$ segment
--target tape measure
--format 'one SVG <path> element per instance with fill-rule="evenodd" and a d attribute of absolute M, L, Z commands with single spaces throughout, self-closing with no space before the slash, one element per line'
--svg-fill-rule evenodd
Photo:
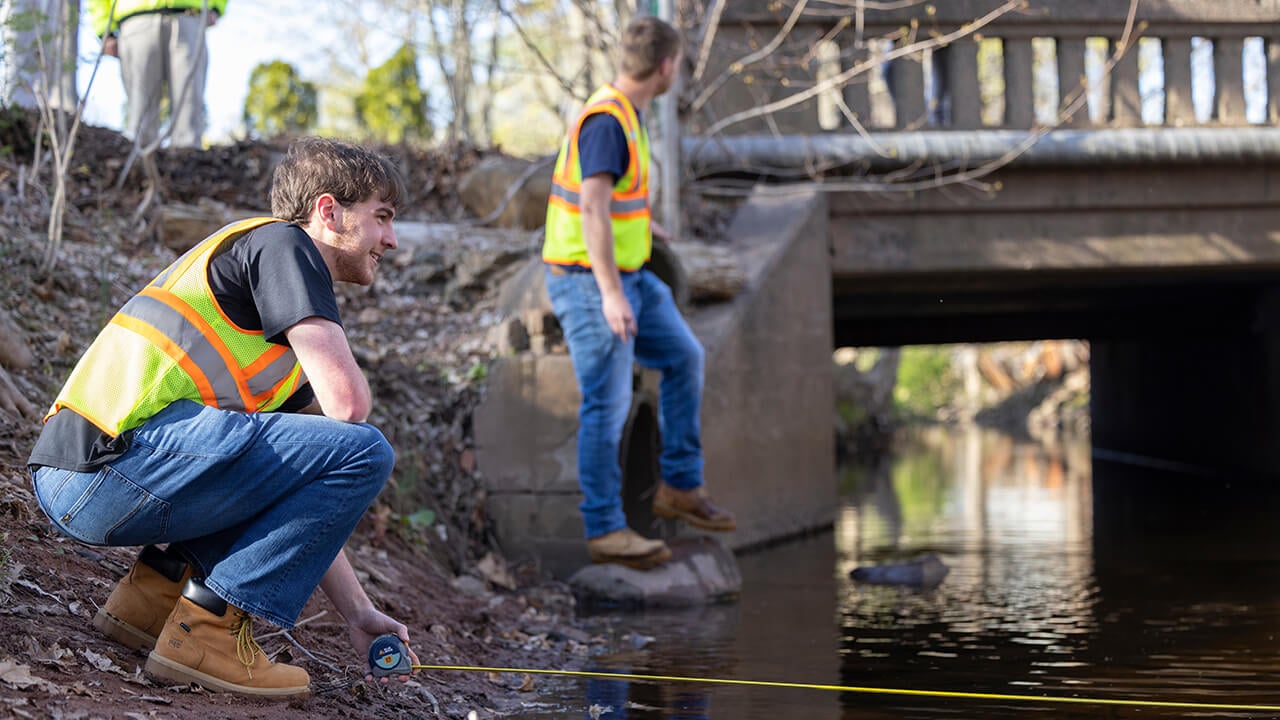
<path fill-rule="evenodd" d="M 369 657 L 370 671 L 376 678 L 411 674 L 415 669 L 472 672 L 541 674 L 631 681 L 697 683 L 820 690 L 872 694 L 1054 704 L 1083 704 L 1156 708 L 1177 708 L 1201 711 L 1233 711 L 1280 713 L 1280 706 L 1208 702 L 1147 700 L 1072 696 L 1046 696 L 893 688 L 846 686 L 806 683 L 715 678 L 547 669 L 462 666 L 412 664 L 406 646 L 396 635 L 387 634 L 377 637 L 370 646 Z"/>
<path fill-rule="evenodd" d="M 412 670 L 412 664 L 406 646 L 397 636 L 390 634 L 384 634 L 374 639 L 369 648 L 369 664 L 371 674 L 376 677 L 385 677 L 410 674 Z"/>

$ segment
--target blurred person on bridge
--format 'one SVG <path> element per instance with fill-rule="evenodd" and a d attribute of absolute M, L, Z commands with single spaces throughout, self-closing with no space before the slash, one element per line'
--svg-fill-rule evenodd
<path fill-rule="evenodd" d="M 333 282 L 371 285 L 382 254 L 398 247 L 391 219 L 406 196 L 403 178 L 388 160 L 355 145 L 317 138 L 296 140 L 274 171 L 271 194 L 273 217 L 252 218 L 227 225 L 184 254 L 121 308 L 82 356 L 55 400 L 28 461 L 39 506 L 64 534 L 92 546 L 144 546 L 134 565 L 115 588 L 92 622 L 106 634 L 130 648 L 152 650 L 145 671 L 172 684 L 196 683 L 212 690 L 279 699 L 309 695 L 309 674 L 302 668 L 271 661 L 253 638 L 254 616 L 290 630 L 317 586 L 340 612 L 362 663 L 375 636 L 391 633 L 408 643 L 407 628 L 372 605 L 342 548 L 390 475 L 395 453 L 381 432 L 366 422 L 372 407 L 371 390 L 351 351 L 341 323 Z"/>
<path fill-rule="evenodd" d="M 163 98 L 167 95 L 171 130 L 169 137 L 171 147 L 201 148 L 205 122 L 204 97 L 208 60 L 205 31 L 224 14 L 227 0 L 88 0 L 94 30 L 103 42 L 103 54 L 119 57 L 124 88 L 127 96 L 127 131 L 136 143 L 146 149 L 157 140 Z"/>
<path fill-rule="evenodd" d="M 675 82 L 681 56 L 681 41 L 675 29 L 657 17 L 645 16 L 632 21 L 621 34 L 620 66 L 613 82 L 597 90 L 588 100 L 561 146 L 554 173 L 542 257 L 546 265 L 546 283 L 553 310 L 563 329 L 582 396 L 578 437 L 578 476 L 584 497 L 581 506 L 590 559 L 644 569 L 656 567 L 672 556 L 663 540 L 645 538 L 628 527 L 623 508 L 619 445 L 632 400 L 633 363 L 660 370 L 661 478 L 652 507 L 658 517 L 679 518 L 702 530 L 727 531 L 737 528 L 734 516 L 711 501 L 704 491 L 700 423 L 705 351 L 684 320 L 667 285 L 643 265 L 649 260 L 653 238 L 668 242 L 667 232 L 651 219 L 649 202 L 650 144 L 641 114 Z"/>

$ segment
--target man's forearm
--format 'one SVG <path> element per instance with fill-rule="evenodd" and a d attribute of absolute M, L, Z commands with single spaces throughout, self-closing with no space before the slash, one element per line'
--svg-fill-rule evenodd
<path fill-rule="evenodd" d="M 614 253 L 614 242 L 611 221 L 607 214 L 583 210 L 582 219 L 587 252 L 593 273 L 602 295 L 622 292 L 621 280 Z"/>
<path fill-rule="evenodd" d="M 339 552 L 321 580 L 320 587 L 344 619 L 348 621 L 364 611 L 372 608 L 372 603 L 360 584 L 344 550 Z"/>

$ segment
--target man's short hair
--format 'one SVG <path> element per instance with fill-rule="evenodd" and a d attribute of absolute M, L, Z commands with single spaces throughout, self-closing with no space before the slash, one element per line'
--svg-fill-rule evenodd
<path fill-rule="evenodd" d="M 328 138 L 306 137 L 293 142 L 273 173 L 271 192 L 272 213 L 277 218 L 306 225 L 316 198 L 324 194 L 331 194 L 344 208 L 365 201 L 377 194 L 380 200 L 396 207 L 407 194 L 404 180 L 397 167 L 386 158 L 358 145 Z"/>
<path fill-rule="evenodd" d="M 677 56 L 681 48 L 681 38 L 675 29 L 669 24 L 654 16 L 642 16 L 632 21 L 623 31 L 621 41 L 621 49 L 620 69 L 623 74 L 636 81 L 644 81 L 657 72 L 663 61 Z"/>

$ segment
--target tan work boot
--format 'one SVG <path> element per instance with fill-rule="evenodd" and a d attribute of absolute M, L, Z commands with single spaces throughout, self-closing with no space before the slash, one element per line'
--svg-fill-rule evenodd
<path fill-rule="evenodd" d="M 652 503 L 653 513 L 659 517 L 680 519 L 697 528 L 712 531 L 731 531 L 736 529 L 736 519 L 731 512 L 713 504 L 701 487 L 690 490 L 678 490 L 660 481 Z"/>
<path fill-rule="evenodd" d="M 671 557 L 671 551 L 663 541 L 645 538 L 629 528 L 624 528 L 588 540 L 588 550 L 592 561 L 596 563 L 617 563 L 640 570 L 648 570 L 661 564 Z"/>
<path fill-rule="evenodd" d="M 156 639 L 180 596 L 183 584 L 191 573 L 191 568 L 187 563 L 152 546 L 147 546 L 126 575 L 118 582 L 106 602 L 98 611 L 93 620 L 93 625 L 111 638 L 132 649 L 150 651 L 155 645 Z"/>
<path fill-rule="evenodd" d="M 184 586 L 183 593 L 163 629 L 145 667 L 147 673 L 167 681 L 184 684 L 193 682 L 211 690 L 271 699 L 291 699 L 305 697 L 310 694 L 308 673 L 302 668 L 269 661 L 252 635 L 252 616 L 220 599 L 194 578 Z"/>

